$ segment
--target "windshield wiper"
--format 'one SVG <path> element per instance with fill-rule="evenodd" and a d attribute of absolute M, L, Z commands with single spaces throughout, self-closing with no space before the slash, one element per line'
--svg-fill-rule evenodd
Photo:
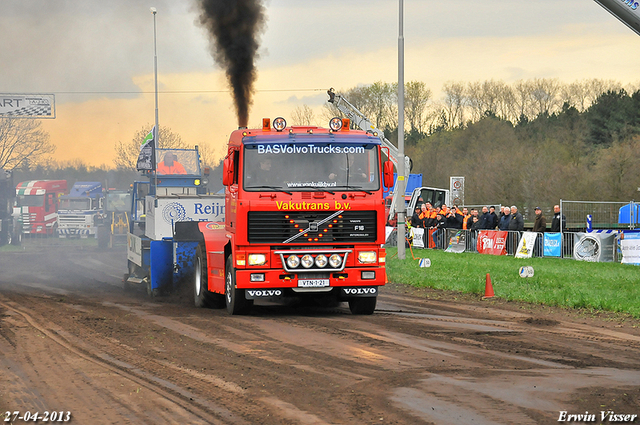
<path fill-rule="evenodd" d="M 352 189 L 364 192 L 370 195 L 371 195 L 374 193 L 360 186 L 344 185 L 339 185 L 337 186 L 333 186 L 331 187 L 335 189 L 340 188 Z"/>
<path fill-rule="evenodd" d="M 331 195 L 335 195 L 335 192 L 332 191 L 327 188 L 317 187 L 304 187 L 305 190 L 309 189 L 310 190 L 318 192 L 327 192 L 331 194 Z M 330 186 L 333 187 L 335 186 Z"/>
<path fill-rule="evenodd" d="M 288 195 L 292 195 L 292 192 L 290 192 L 286 190 L 283 189 L 285 188 L 278 186 L 274 186 L 263 185 L 259 186 L 250 186 L 245 189 L 262 189 L 267 188 L 265 189 L 270 189 L 288 194 Z"/>

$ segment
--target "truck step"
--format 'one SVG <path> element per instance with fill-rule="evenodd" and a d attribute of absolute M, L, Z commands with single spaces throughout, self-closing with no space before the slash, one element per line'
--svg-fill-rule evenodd
<path fill-rule="evenodd" d="M 127 280 L 127 282 L 132 283 L 139 284 L 143 283 L 143 279 L 135 277 L 131 277 L 131 275 Z"/>

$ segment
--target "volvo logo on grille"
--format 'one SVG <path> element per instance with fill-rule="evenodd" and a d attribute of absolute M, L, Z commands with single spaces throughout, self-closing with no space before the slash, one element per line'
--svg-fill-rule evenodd
<path fill-rule="evenodd" d="M 316 222 L 310 222 L 309 225 L 309 230 L 312 232 L 318 232 L 318 223 Z"/>
<path fill-rule="evenodd" d="M 352 296 L 370 296 L 377 295 L 377 287 L 357 287 L 355 288 L 343 288 L 345 295 Z"/>
<path fill-rule="evenodd" d="M 246 290 L 246 298 L 249 299 L 261 298 L 276 297 L 282 296 L 282 289 L 266 289 L 264 290 Z"/>

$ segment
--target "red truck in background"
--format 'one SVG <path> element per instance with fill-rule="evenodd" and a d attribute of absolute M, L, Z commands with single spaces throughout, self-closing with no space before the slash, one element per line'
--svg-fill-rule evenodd
<path fill-rule="evenodd" d="M 255 300 L 291 297 L 330 297 L 338 301 L 348 301 L 352 314 L 370 314 L 374 313 L 379 287 L 386 283 L 385 252 L 381 245 L 385 242 L 383 182 L 389 187 L 393 182 L 393 163 L 382 161 L 380 137 L 368 132 L 349 129 L 348 121 L 337 118 L 331 120 L 329 129 L 314 127 L 287 127 L 283 118 L 275 118 L 272 129 L 270 119 L 264 119 L 262 129 L 239 129 L 230 135 L 227 155 L 223 165 L 223 183 L 225 187 L 225 222 L 198 222 L 198 244 L 194 261 L 194 296 L 196 306 L 226 307 L 230 314 L 246 313 Z"/>
<path fill-rule="evenodd" d="M 16 187 L 16 206 L 13 213 L 18 216 L 18 224 L 22 230 L 22 234 L 55 234 L 56 230 L 58 213 L 59 201 L 60 196 L 67 194 L 67 180 L 34 180 L 19 183 Z"/>

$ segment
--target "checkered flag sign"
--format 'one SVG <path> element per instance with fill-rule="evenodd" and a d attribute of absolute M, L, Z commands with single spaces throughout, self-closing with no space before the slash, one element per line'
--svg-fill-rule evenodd
<path fill-rule="evenodd" d="M 0 94 L 0 117 L 7 118 L 55 118 L 55 98 L 53 94 L 47 94 L 43 95 L 37 94 Z"/>

